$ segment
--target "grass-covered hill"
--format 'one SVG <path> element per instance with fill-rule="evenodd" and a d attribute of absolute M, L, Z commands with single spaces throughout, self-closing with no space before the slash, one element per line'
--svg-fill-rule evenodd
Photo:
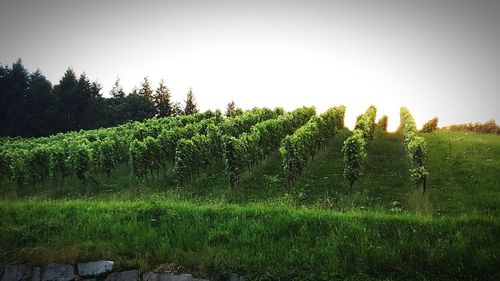
<path fill-rule="evenodd" d="M 194 178 L 180 182 L 169 165 L 145 181 L 138 181 L 130 175 L 130 167 L 123 163 L 107 176 L 83 183 L 75 177 L 68 178 L 63 186 L 54 186 L 49 182 L 24 185 L 20 188 L 14 183 L 3 182 L 0 191 L 0 258 L 4 264 L 20 259 L 39 265 L 52 261 L 78 261 L 102 258 L 117 260 L 122 268 L 138 266 L 146 270 L 159 264 L 172 263 L 184 270 L 197 272 L 222 281 L 228 273 L 239 272 L 251 280 L 365 280 L 369 279 L 412 280 L 498 280 L 500 259 L 500 137 L 496 135 L 442 131 L 420 134 L 427 143 L 428 190 L 424 195 L 410 180 L 402 134 L 377 131 L 373 140 L 367 146 L 367 157 L 360 180 L 355 183 L 351 195 L 343 174 L 344 164 L 341 150 L 343 142 L 352 133 L 344 129 L 334 136 L 307 165 L 294 186 L 287 186 L 280 153 L 274 152 L 244 173 L 236 186 L 230 189 L 227 177 L 220 167 L 210 166 Z"/>

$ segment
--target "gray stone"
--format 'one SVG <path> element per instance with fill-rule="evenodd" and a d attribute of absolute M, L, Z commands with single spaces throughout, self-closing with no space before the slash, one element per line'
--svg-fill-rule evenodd
<path fill-rule="evenodd" d="M 194 278 L 193 281 L 210 281 L 208 279 Z"/>
<path fill-rule="evenodd" d="M 177 275 L 173 275 L 169 278 L 171 279 L 163 280 L 160 281 L 193 281 L 194 279 L 192 275 L 190 274 L 179 274 Z"/>
<path fill-rule="evenodd" d="M 132 270 L 128 271 L 118 272 L 112 273 L 106 277 L 105 281 L 139 281 L 139 272 L 136 270 Z"/>
<path fill-rule="evenodd" d="M 41 281 L 41 268 L 39 267 L 33 267 L 32 272 L 32 274 L 31 281 Z"/>
<path fill-rule="evenodd" d="M 1 281 L 29 281 L 29 280 L 31 276 L 31 268 L 25 264 L 20 264 L 22 265 L 10 265 L 6 266 L 4 273 L 2 277 Z"/>
<path fill-rule="evenodd" d="M 236 274 L 231 274 L 229 280 L 230 281 L 245 281 L 245 278 L 243 276 Z"/>
<path fill-rule="evenodd" d="M 94 261 L 96 262 L 79 263 L 78 266 L 78 272 L 80 276 L 85 277 L 97 277 L 112 271 L 114 262 L 112 261 Z"/>
<path fill-rule="evenodd" d="M 170 277 L 174 275 L 172 272 L 163 272 L 159 273 L 153 272 L 147 272 L 143 274 L 143 281 L 165 281 L 169 280 Z"/>
<path fill-rule="evenodd" d="M 75 275 L 74 268 L 72 265 L 62 264 L 56 264 L 52 263 L 47 266 L 43 272 L 42 277 L 42 281 L 70 281 L 75 279 Z"/>
<path fill-rule="evenodd" d="M 165 272 L 157 273 L 151 272 L 147 272 L 143 274 L 143 281 L 194 281 L 193 275 L 189 274 L 175 274 L 171 272 Z"/>

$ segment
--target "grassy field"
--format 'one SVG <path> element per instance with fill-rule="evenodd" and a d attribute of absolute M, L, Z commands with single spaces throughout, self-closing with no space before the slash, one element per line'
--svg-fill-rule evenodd
<path fill-rule="evenodd" d="M 255 205 L 242 207 L 233 205 L 199 206 L 188 203 L 154 201 L 112 202 L 72 201 L 35 201 L 7 203 L 0 205 L 1 248 L 15 251 L 21 248 L 22 257 L 33 263 L 44 263 L 48 260 L 65 262 L 104 258 L 121 261 L 120 267 L 139 266 L 145 269 L 166 261 L 173 261 L 184 270 L 197 272 L 215 279 L 222 279 L 226 273 L 237 272 L 252 280 L 321 280 L 378 278 L 432 280 L 464 279 L 469 280 L 493 280 L 499 277 L 498 262 L 500 225 L 499 220 L 467 217 L 433 218 L 419 216 L 342 213 L 317 210 L 305 210 Z"/>
<path fill-rule="evenodd" d="M 343 140 L 351 133 L 343 131 L 309 164 L 297 184 L 290 189 L 286 188 L 279 155 L 274 153 L 260 165 L 247 172 L 237 188 L 229 189 L 226 177 L 222 173 L 210 172 L 182 185 L 177 184 L 171 172 L 166 171 L 148 185 L 137 182 L 128 175 L 128 168 L 124 165 L 112 174 L 110 179 L 99 177 L 99 186 L 89 181 L 84 185 L 70 178 L 61 189 L 50 184 L 26 185 L 21 189 L 3 182 L 0 191 L 0 225 L 3 233 L 0 242 L 2 264 L 20 256 L 33 263 L 42 263 L 54 260 L 71 261 L 99 258 L 117 259 L 122 267 L 140 266 L 145 269 L 160 263 L 171 263 L 219 280 L 230 272 L 239 272 L 253 280 L 311 280 L 356 279 L 475 280 L 498 280 L 500 223 L 500 136 L 455 132 L 439 132 L 423 134 L 428 144 L 429 193 L 423 194 L 410 183 L 406 158 L 400 134 L 378 132 L 375 139 L 368 147 L 368 154 L 363 177 L 354 186 L 354 194 L 347 196 L 347 184 L 342 175 L 343 157 L 340 151 Z"/>

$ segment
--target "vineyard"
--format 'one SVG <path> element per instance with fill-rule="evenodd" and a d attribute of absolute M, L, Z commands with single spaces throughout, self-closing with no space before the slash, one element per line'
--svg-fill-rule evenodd
<path fill-rule="evenodd" d="M 41 264 L 55 260 L 72 262 L 98 258 L 119 260 L 123 268 L 138 266 L 147 270 L 160 263 L 172 263 L 184 270 L 196 272 L 220 281 L 231 272 L 237 272 L 253 280 L 389 280 L 414 279 L 416 271 L 420 274 L 419 280 L 439 280 L 462 279 L 494 280 L 500 276 L 499 265 L 500 205 L 500 140 L 497 135 L 437 129 L 437 119 L 424 126 L 426 133 L 419 131 L 410 111 L 404 107 L 400 109 L 400 125 L 397 132 L 387 133 L 387 115 L 377 120 L 377 109 L 372 105 L 358 117 L 353 130 L 348 130 L 344 123 L 346 106 L 334 106 L 319 114 L 312 106 L 287 111 L 281 108 L 256 108 L 225 117 L 219 111 L 133 122 L 114 127 L 65 133 L 39 138 L 0 138 L 0 228 L 4 231 L 0 243 L 0 262 L 7 263 L 19 257 L 33 264 Z"/>
<path fill-rule="evenodd" d="M 317 115 L 314 108 L 300 108 L 287 113 L 280 109 L 255 108 L 232 118 L 224 118 L 220 112 L 208 112 L 193 115 L 150 120 L 145 122 L 136 122 L 113 128 L 62 134 L 51 137 L 34 139 L 4 139 L 0 147 L 0 181 L 16 182 L 18 189 L 28 182 L 34 185 L 49 178 L 54 185 L 63 186 L 65 178 L 74 177 L 84 183 L 88 178 L 97 184 L 104 174 L 108 179 L 117 166 L 124 164 L 130 167 L 130 173 L 136 180 L 137 184 L 144 180 L 149 185 L 149 178 L 160 177 L 160 171 L 172 167 L 177 181 L 182 183 L 207 171 L 207 167 L 218 167 L 224 170 L 231 187 L 235 187 L 244 173 L 278 150 L 281 154 L 288 185 L 293 185 L 309 160 L 313 161 L 315 156 L 344 126 L 345 106 L 329 108 L 325 113 Z M 362 167 L 366 154 L 366 147 L 375 135 L 376 108 L 372 105 L 365 113 L 359 116 L 351 136 L 345 140 L 342 150 L 344 154 L 344 176 L 348 180 L 351 193 L 353 184 L 362 174 Z M 422 185 L 425 192 L 427 172 L 424 166 L 426 149 L 424 139 L 416 135 L 416 124 L 407 108 L 401 108 L 401 126 L 410 165 L 411 180 Z"/>

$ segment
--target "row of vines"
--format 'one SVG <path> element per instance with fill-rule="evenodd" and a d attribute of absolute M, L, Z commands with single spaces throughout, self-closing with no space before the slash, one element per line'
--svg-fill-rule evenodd
<path fill-rule="evenodd" d="M 132 174 L 138 181 L 159 175 L 160 171 L 173 167 L 173 171 L 179 180 L 186 181 L 211 168 L 225 173 L 232 188 L 238 183 L 246 170 L 250 169 L 274 152 L 279 151 L 288 186 L 293 185 L 308 163 L 344 125 L 345 106 L 337 106 L 317 116 L 314 107 L 304 107 L 287 113 L 282 109 L 256 108 L 227 119 L 218 112 L 208 112 L 186 116 L 153 119 L 125 124 L 117 127 L 60 134 L 49 137 L 33 139 L 11 138 L 3 139 L 0 143 L 0 182 L 7 180 L 21 186 L 29 180 L 34 184 L 50 179 L 63 185 L 65 178 L 72 176 L 83 182 L 90 180 L 97 183 L 101 175 L 108 177 L 119 165 L 126 164 Z M 345 140 L 342 149 L 344 156 L 344 177 L 348 180 L 351 193 L 353 184 L 361 177 L 367 144 L 374 139 L 376 108 L 371 106 L 357 120 L 352 135 Z M 411 180 L 426 190 L 427 174 L 425 167 L 426 147 L 425 140 L 417 134 L 415 123 L 408 109 L 402 107 L 400 114 L 405 147 L 410 161 L 410 172 Z"/>
<path fill-rule="evenodd" d="M 271 153 L 278 150 L 282 139 L 286 136 L 292 134 L 297 129 L 306 123 L 311 117 L 315 115 L 315 109 L 311 107 L 304 107 L 282 115 L 274 119 L 267 120 L 259 123 L 252 127 L 249 133 L 244 133 L 237 137 L 225 135 L 223 138 L 223 156 L 225 168 L 231 187 L 238 183 L 245 171 L 261 161 Z"/>
<path fill-rule="evenodd" d="M 427 149 L 425 139 L 417 134 L 416 124 L 410 112 L 407 108 L 403 107 L 400 110 L 400 123 L 403 134 L 405 150 L 406 150 L 410 165 L 409 171 L 411 180 L 416 184 L 423 187 L 423 192 L 425 193 L 427 186 L 427 179 L 428 173 L 425 167 L 426 153 Z"/>
<path fill-rule="evenodd" d="M 155 138 L 164 130 L 177 127 L 188 127 L 207 119 L 220 119 L 220 113 L 207 111 L 207 112 L 193 115 L 167 118 L 155 118 L 142 122 L 134 122 L 111 128 L 57 134 L 49 137 L 31 139 L 15 138 L 8 138 L 1 141 L 0 148 L 0 181 L 14 181 L 20 186 L 30 180 L 34 183 L 43 182 L 48 178 L 63 183 L 65 178 L 72 175 L 83 181 L 88 177 L 95 180 L 93 176 L 103 174 L 109 176 L 112 170 L 120 163 L 127 162 L 129 158 L 129 147 L 133 140 L 144 140 L 148 138 Z"/>
<path fill-rule="evenodd" d="M 222 165 L 223 160 L 223 136 L 237 137 L 244 133 L 249 132 L 253 126 L 259 123 L 276 118 L 283 115 L 284 111 L 280 108 L 273 110 L 265 109 L 256 109 L 239 116 L 228 119 L 218 125 L 209 126 L 206 131 L 200 131 L 192 136 L 186 136 L 180 139 L 175 150 L 174 165 L 174 172 L 182 182 L 193 177 L 202 171 L 206 171 L 208 166 L 217 167 Z"/>
<path fill-rule="evenodd" d="M 359 116 L 356 122 L 355 128 L 351 136 L 345 140 L 341 151 L 344 153 L 344 176 L 349 183 L 349 187 L 351 194 L 353 184 L 359 179 L 362 174 L 363 163 L 366 157 L 366 146 L 370 141 L 374 139 L 376 125 L 375 121 L 376 113 L 376 109 L 374 106 L 370 106 L 365 113 Z"/>
<path fill-rule="evenodd" d="M 298 129 L 292 134 L 287 136 L 282 140 L 280 148 L 280 153 L 282 157 L 283 169 L 287 179 L 287 186 L 294 185 L 297 178 L 306 166 L 309 156 L 313 160 L 315 155 L 326 145 L 327 141 L 335 135 L 337 131 L 343 128 L 344 124 L 345 106 L 341 106 L 331 108 L 319 116 L 313 115 L 307 123 Z"/>
<path fill-rule="evenodd" d="M 12 138 L 2 139 L 0 146 L 0 182 L 6 180 L 15 182 L 20 186 L 30 179 L 34 185 L 49 178 L 56 182 L 64 183 L 64 179 L 70 176 L 74 176 L 84 182 L 89 178 L 97 183 L 96 176 L 103 175 L 109 177 L 112 171 L 119 165 L 125 163 L 130 166 L 132 172 L 138 179 L 147 178 L 148 171 L 152 176 L 155 170 L 157 175 L 159 170 L 176 161 L 179 144 L 186 140 L 193 140 L 197 143 L 204 142 L 204 148 L 209 144 L 210 152 L 204 154 L 204 159 L 218 159 L 222 163 L 221 135 L 239 136 L 242 132 L 249 131 L 252 126 L 262 121 L 274 118 L 284 113 L 283 109 L 279 108 L 273 110 L 256 108 L 231 118 L 223 118 L 220 112 L 207 112 L 193 115 L 167 118 L 155 118 L 142 122 L 135 122 L 122 125 L 117 127 L 77 132 L 62 133 L 49 137 L 32 139 Z M 207 160 L 199 162 L 207 166 Z M 190 159 L 194 159 L 195 154 L 190 154 Z M 217 157 L 210 157 L 217 154 L 221 156 Z"/>

